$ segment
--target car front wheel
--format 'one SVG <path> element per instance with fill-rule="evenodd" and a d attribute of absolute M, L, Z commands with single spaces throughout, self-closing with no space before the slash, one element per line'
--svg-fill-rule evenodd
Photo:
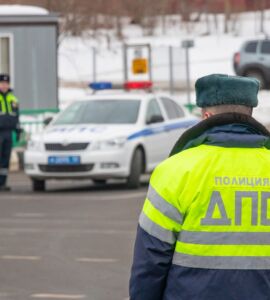
<path fill-rule="evenodd" d="M 130 174 L 128 178 L 127 179 L 127 187 L 131 189 L 134 189 L 139 188 L 140 184 L 140 177 L 142 173 L 143 169 L 143 154 L 141 149 L 136 149 L 133 155 L 133 157 L 131 163 Z"/>
<path fill-rule="evenodd" d="M 45 180 L 42 180 L 32 179 L 32 190 L 34 191 L 41 192 L 45 191 L 46 187 L 46 185 Z"/>

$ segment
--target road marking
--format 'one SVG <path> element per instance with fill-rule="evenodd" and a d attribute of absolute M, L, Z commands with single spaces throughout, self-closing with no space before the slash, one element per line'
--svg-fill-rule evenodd
<path fill-rule="evenodd" d="M 1 292 L 0 291 L 0 299 L 3 299 L 1 297 L 8 297 L 10 294 L 9 293 Z"/>
<path fill-rule="evenodd" d="M 79 295 L 63 294 L 33 294 L 32 293 L 31 298 L 48 299 L 48 298 L 51 299 L 82 299 L 86 298 L 86 295 Z"/>
<path fill-rule="evenodd" d="M 121 235 L 126 234 L 130 235 L 131 234 L 135 234 L 137 230 L 113 230 L 93 229 L 67 229 L 57 228 L 53 229 L 33 228 L 7 228 L 5 229 L 0 229 L 0 234 L 12 234 L 27 233 L 32 234 L 47 233 L 64 234 L 62 233 L 71 234 L 99 234 L 110 235 L 119 234 Z"/>
<path fill-rule="evenodd" d="M 119 261 L 117 259 L 109 258 L 77 258 L 76 261 L 79 262 L 96 263 L 114 263 Z"/>
<path fill-rule="evenodd" d="M 133 193 L 124 194 L 109 196 L 102 196 L 100 197 L 104 200 L 116 200 L 131 199 L 136 198 L 134 199 L 141 198 L 145 198 L 147 193 L 147 191 L 143 192 Z M 99 200 L 98 198 L 97 200 Z"/>
<path fill-rule="evenodd" d="M 141 192 L 127 193 L 123 193 L 117 194 L 117 190 L 109 191 L 108 189 L 108 193 L 113 193 L 113 195 L 108 196 L 105 192 L 101 193 L 92 192 L 91 197 L 90 199 L 89 195 L 85 193 L 86 194 L 81 194 L 79 198 L 80 201 L 85 201 L 89 202 L 96 201 L 125 200 L 125 199 L 130 200 L 138 200 L 146 198 L 147 190 Z M 24 200 L 29 201 L 33 200 L 32 199 L 27 193 L 27 195 L 23 194 L 13 194 L 8 196 L 9 201 L 10 200 L 18 200 L 18 196 L 20 197 L 20 201 Z M 53 196 L 49 194 L 47 197 L 41 196 L 39 194 L 40 200 L 44 199 L 51 200 L 62 200 L 63 195 L 58 195 L 54 193 Z M 65 195 L 68 199 L 73 201 L 72 196 L 73 198 L 76 191 L 71 190 L 67 192 L 71 195 Z M 57 192 L 62 192 L 58 190 L 57 190 Z M 67 191 L 63 191 L 64 194 Z"/>
<path fill-rule="evenodd" d="M 14 215 L 15 217 L 24 218 L 38 218 L 43 217 L 46 215 L 42 213 L 15 213 Z"/>
<path fill-rule="evenodd" d="M 8 260 L 23 260 L 36 261 L 41 259 L 41 257 L 37 256 L 22 256 L 8 255 L 4 255 L 0 257 L 1 259 Z"/>

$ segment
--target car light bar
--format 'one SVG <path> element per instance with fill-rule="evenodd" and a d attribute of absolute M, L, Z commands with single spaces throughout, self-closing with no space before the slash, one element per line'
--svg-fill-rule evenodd
<path fill-rule="evenodd" d="M 150 81 L 129 81 L 124 84 L 124 88 L 128 90 L 135 89 L 150 89 L 153 85 L 154 84 Z"/>
<path fill-rule="evenodd" d="M 89 86 L 92 89 L 96 91 L 101 90 L 105 90 L 112 89 L 113 87 L 112 83 L 110 82 L 92 82 L 94 83 L 90 83 Z"/>
<path fill-rule="evenodd" d="M 92 90 L 97 91 L 105 90 L 118 89 L 133 90 L 146 89 L 150 89 L 153 85 L 152 81 L 129 81 L 122 84 L 114 84 L 111 82 L 94 82 L 89 84 L 89 86 Z"/>

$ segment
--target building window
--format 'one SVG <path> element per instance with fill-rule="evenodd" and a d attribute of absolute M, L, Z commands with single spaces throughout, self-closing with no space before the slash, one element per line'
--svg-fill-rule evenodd
<path fill-rule="evenodd" d="M 0 73 L 6 73 L 13 77 L 12 70 L 12 66 L 11 51 L 12 47 L 11 42 L 11 36 L 0 35 Z M 13 83 L 13 78 L 12 81 Z"/>

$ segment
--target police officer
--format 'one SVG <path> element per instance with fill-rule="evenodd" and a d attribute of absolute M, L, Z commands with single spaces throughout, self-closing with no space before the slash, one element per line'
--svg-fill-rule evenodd
<path fill-rule="evenodd" d="M 0 74 L 0 191 L 8 191 L 11 189 L 6 184 L 8 172 L 12 146 L 12 131 L 18 130 L 19 124 L 18 102 L 17 99 L 12 92 L 10 88 L 10 78 L 8 74 Z"/>
<path fill-rule="evenodd" d="M 197 105 L 202 108 L 203 120 L 183 134 L 174 147 L 170 157 L 158 166 L 151 177 L 148 194 L 139 220 L 130 283 L 130 300 L 265 300 L 270 299 L 270 133 L 251 116 L 253 108 L 258 105 L 257 94 L 260 86 L 256 79 L 214 74 L 199 79 L 195 84 Z"/>

